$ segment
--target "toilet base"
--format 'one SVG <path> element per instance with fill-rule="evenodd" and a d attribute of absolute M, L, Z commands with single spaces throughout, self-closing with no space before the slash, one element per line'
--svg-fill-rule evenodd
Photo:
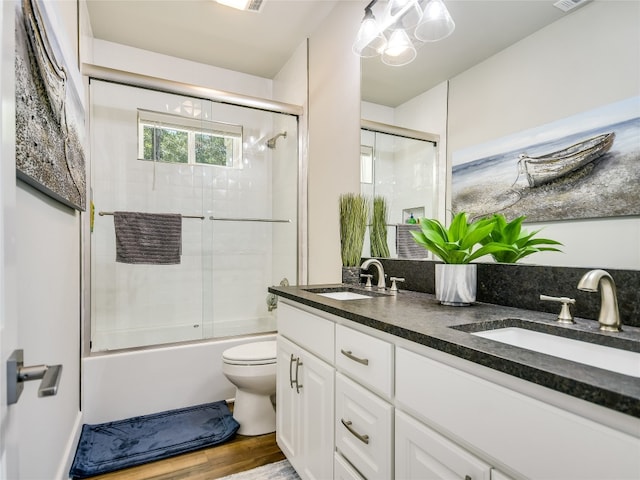
<path fill-rule="evenodd" d="M 248 436 L 256 436 L 274 432 L 276 429 L 276 418 L 275 407 L 271 400 L 271 396 L 254 394 L 237 388 L 233 411 L 233 416 L 240 425 L 237 434 Z"/>

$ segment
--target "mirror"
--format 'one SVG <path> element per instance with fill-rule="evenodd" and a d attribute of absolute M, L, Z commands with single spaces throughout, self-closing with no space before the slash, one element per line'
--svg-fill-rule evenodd
<path fill-rule="evenodd" d="M 438 190 L 437 170 L 437 135 L 406 129 L 369 121 L 361 121 L 361 192 L 371 200 L 376 197 L 382 197 L 385 201 L 387 209 L 387 242 L 390 258 L 421 259 L 427 258 L 426 251 L 414 242 L 409 230 L 416 228 L 420 218 L 436 216 L 436 210 Z M 371 250 L 368 229 L 363 250 L 363 256 L 375 256 Z"/>
<path fill-rule="evenodd" d="M 480 148 L 487 142 L 523 132 L 621 101 L 639 97 L 637 73 L 640 60 L 637 36 L 639 26 L 637 2 L 586 2 L 579 9 L 559 17 L 547 28 L 537 28 L 499 53 L 460 73 L 449 71 L 442 83 L 430 89 L 427 78 L 412 73 L 411 68 L 400 67 L 392 71 L 394 92 L 406 92 L 411 79 L 418 79 L 424 86 L 424 93 L 399 103 L 376 102 L 368 93 L 385 78 L 370 77 L 371 67 L 366 65 L 368 59 L 363 60 L 363 117 L 439 132 L 447 152 L 440 152 L 443 171 L 440 175 L 439 187 L 445 190 L 451 169 L 446 162 L 462 150 Z M 528 231 L 543 229 L 545 238 L 551 238 L 564 243 L 563 253 L 541 252 L 521 262 L 568 267 L 590 267 L 637 270 L 640 266 L 639 231 L 640 221 L 637 215 L 615 216 L 613 209 L 610 216 L 580 219 L 561 219 L 525 225 Z M 456 34 L 462 43 L 471 28 L 462 26 L 462 10 L 469 14 L 467 5 L 475 2 L 449 2 L 452 6 L 465 4 L 460 13 L 451 12 L 457 24 Z M 607 59 L 607 69 L 594 73 L 588 61 L 580 62 L 574 59 L 593 58 L 600 51 Z M 448 64 L 438 58 L 428 57 L 432 70 L 442 72 Z M 479 43 L 464 43 L 459 51 L 480 50 Z M 438 211 L 441 221 L 448 217 L 447 205 Z M 608 248 L 611 238 L 620 239 L 615 248 Z M 515 2 L 493 2 L 497 4 L 513 4 L 513 11 L 520 9 Z M 499 16 L 503 21 L 509 15 L 500 11 Z M 528 2 L 533 7 L 545 2 Z M 418 56 L 427 57 L 422 47 Z M 490 7 L 492 2 L 476 2 Z M 562 50 L 548 47 L 563 45 Z M 437 44 L 444 48 L 446 40 Z"/>

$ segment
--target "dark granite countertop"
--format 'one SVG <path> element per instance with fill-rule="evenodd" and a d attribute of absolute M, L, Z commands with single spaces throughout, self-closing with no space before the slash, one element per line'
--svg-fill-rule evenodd
<path fill-rule="evenodd" d="M 400 291 L 396 296 L 384 295 L 366 299 L 342 301 L 321 296 L 307 290 L 326 289 L 330 291 L 341 285 L 311 285 L 307 286 L 269 287 L 269 291 L 281 297 L 458 357 L 525 380 L 635 417 L 640 418 L 640 378 L 625 375 L 509 345 L 492 340 L 471 335 L 470 331 L 505 326 L 517 326 L 524 319 L 529 325 L 534 324 L 533 330 L 565 333 L 571 338 L 597 338 L 597 343 L 640 352 L 640 327 L 623 327 L 625 331 L 617 333 L 598 332 L 598 322 L 577 318 L 574 325 L 558 325 L 555 315 L 533 311 L 482 303 L 476 303 L 467 307 L 451 307 L 440 305 L 433 295 L 409 291 Z"/>

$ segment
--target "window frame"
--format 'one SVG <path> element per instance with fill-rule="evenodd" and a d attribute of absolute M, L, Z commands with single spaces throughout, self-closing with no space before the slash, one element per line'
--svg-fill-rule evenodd
<path fill-rule="evenodd" d="M 228 168 L 242 168 L 243 148 L 243 126 L 234 124 L 201 119 L 173 114 L 142 109 L 138 109 L 137 125 L 138 129 L 138 160 L 159 162 L 180 165 L 195 165 Z M 144 127 L 162 128 L 168 130 L 187 131 L 187 162 L 173 162 L 152 158 L 145 158 L 144 151 Z M 210 135 L 232 140 L 233 147 L 230 164 L 223 165 L 208 163 L 196 162 L 196 138 L 197 134 Z"/>

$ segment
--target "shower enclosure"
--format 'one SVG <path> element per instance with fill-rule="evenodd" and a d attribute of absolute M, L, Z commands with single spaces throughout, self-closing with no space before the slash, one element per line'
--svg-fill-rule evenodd
<path fill-rule="evenodd" d="M 90 83 L 91 125 L 91 197 L 94 210 L 91 238 L 91 348 L 92 352 L 276 331 L 275 312 L 270 308 L 267 287 L 285 280 L 297 284 L 298 120 L 297 116 L 91 79 Z M 113 214 L 117 211 L 182 214 L 181 263 L 174 265 L 129 264 L 116 262 L 116 243 Z"/>
<path fill-rule="evenodd" d="M 408 223 L 412 215 L 414 219 L 437 217 L 439 205 L 444 190 L 438 187 L 438 153 L 437 144 L 439 140 L 438 135 L 375 122 L 362 120 L 361 125 L 361 193 L 371 198 L 378 196 L 385 198 L 387 206 L 387 242 L 391 258 L 424 258 L 428 255 L 423 248 L 417 246 L 410 235 Z M 363 249 L 363 256 L 370 256 L 369 236 L 367 232 Z"/>

